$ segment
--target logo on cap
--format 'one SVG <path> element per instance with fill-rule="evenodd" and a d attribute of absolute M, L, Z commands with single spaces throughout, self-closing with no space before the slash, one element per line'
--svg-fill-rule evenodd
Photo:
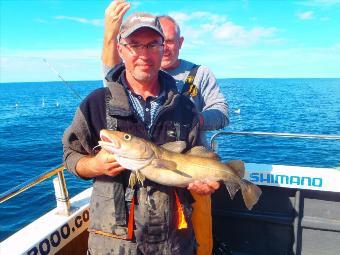
<path fill-rule="evenodd" d="M 155 31 L 156 32 L 164 39 L 164 35 L 159 21 L 157 17 L 147 13 L 135 13 L 130 16 L 127 19 L 122 25 L 120 29 L 120 31 L 118 35 L 118 40 L 119 42 L 121 38 L 126 38 L 139 29 L 144 28 L 149 28 Z"/>

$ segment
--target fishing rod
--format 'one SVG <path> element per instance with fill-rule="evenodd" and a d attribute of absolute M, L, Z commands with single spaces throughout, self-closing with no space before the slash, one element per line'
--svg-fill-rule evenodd
<path fill-rule="evenodd" d="M 77 91 L 73 89 L 71 85 L 65 80 L 63 78 L 60 74 L 60 73 L 57 72 L 54 67 L 50 65 L 47 60 L 43 58 L 44 59 L 42 59 L 51 70 L 56 74 L 69 89 L 81 100 L 83 100 L 81 96 L 77 93 Z"/>

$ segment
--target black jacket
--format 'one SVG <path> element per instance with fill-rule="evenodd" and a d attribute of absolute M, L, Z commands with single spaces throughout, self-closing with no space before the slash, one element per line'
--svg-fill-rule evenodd
<path fill-rule="evenodd" d="M 120 84 L 116 82 L 124 68 L 120 67 L 109 74 L 108 78 L 108 87 L 95 90 L 82 102 L 78 109 L 71 125 L 65 132 L 63 139 L 64 153 L 64 160 L 66 168 L 76 175 L 75 166 L 80 158 L 93 153 L 92 149 L 98 144 L 100 130 L 104 128 L 110 128 L 125 132 L 151 141 L 158 145 L 178 140 L 187 141 L 188 149 L 197 143 L 198 135 L 198 119 L 195 107 L 189 99 L 177 93 L 175 82 L 172 77 L 160 71 L 159 78 L 161 84 L 166 91 L 166 99 L 157 116 L 152 127 L 148 130 L 132 107 L 125 88 Z M 189 225 L 188 229 L 182 230 L 176 230 L 176 224 L 174 196 L 174 188 L 161 185 L 148 181 L 136 190 L 135 195 L 137 199 L 135 207 L 135 229 L 134 233 L 135 239 L 131 242 L 114 238 L 108 241 L 108 237 L 90 234 L 89 245 L 90 250 L 93 254 L 115 250 L 112 254 L 139 254 L 138 251 L 147 254 L 188 254 L 192 252 L 194 245 L 194 236 L 190 221 L 192 199 L 190 193 L 185 189 L 176 188 Z M 125 171 L 113 178 L 105 175 L 94 178 L 93 191 L 90 207 L 90 223 L 89 230 L 105 232 L 124 239 L 127 233 L 127 220 L 129 200 L 125 199 L 128 192 L 127 185 L 130 171 Z"/>

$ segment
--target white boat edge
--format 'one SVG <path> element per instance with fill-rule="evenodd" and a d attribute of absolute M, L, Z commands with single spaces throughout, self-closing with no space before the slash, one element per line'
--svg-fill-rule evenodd
<path fill-rule="evenodd" d="M 70 216 L 62 216 L 57 214 L 57 207 L 6 239 L 0 243 L 0 254 L 31 254 L 53 254 L 57 252 L 74 239 L 74 238 L 87 229 L 89 217 L 89 204 L 92 191 L 92 187 L 71 198 L 71 204 L 72 212 Z M 245 179 L 251 181 L 256 184 L 261 185 L 310 190 L 315 190 L 336 192 L 340 192 L 340 187 L 338 184 L 340 181 L 340 170 L 332 168 L 298 167 L 300 166 L 272 165 L 264 164 L 246 163 Z"/>
<path fill-rule="evenodd" d="M 58 215 L 58 208 L 53 209 L 33 222 L 17 232 L 0 243 L 0 254 L 31 254 L 29 255 L 38 254 L 53 254 L 57 252 L 88 228 L 89 212 L 89 204 L 92 191 L 92 188 L 88 188 L 70 199 L 71 205 L 71 212 L 70 216 Z"/>

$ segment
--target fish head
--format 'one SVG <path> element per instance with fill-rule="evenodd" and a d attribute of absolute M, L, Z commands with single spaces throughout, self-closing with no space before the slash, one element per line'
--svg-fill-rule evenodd
<path fill-rule="evenodd" d="M 150 163 L 153 159 L 155 154 L 152 148 L 148 142 L 143 139 L 137 137 L 130 134 L 118 131 L 104 129 L 100 131 L 100 138 L 99 145 L 106 151 L 114 155 L 118 163 L 125 168 L 132 170 L 138 170 L 144 167 Z"/>

